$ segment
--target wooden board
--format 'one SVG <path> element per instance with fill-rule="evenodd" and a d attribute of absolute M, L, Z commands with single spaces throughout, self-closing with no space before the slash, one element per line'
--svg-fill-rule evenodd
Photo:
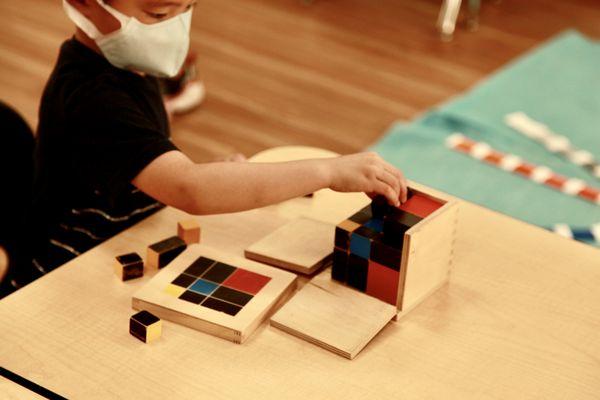
<path fill-rule="evenodd" d="M 330 271 L 327 269 L 308 282 L 298 293 L 271 318 L 271 325 L 349 359 L 353 359 L 385 326 L 396 314 L 396 307 L 386 303 L 336 282 L 330 278 Z"/>
<path fill-rule="evenodd" d="M 405 250 L 402 255 L 401 274 L 401 281 L 398 289 L 397 306 L 401 316 L 408 312 L 447 282 L 452 264 L 457 224 L 458 206 L 455 202 L 450 201 L 419 223 L 406 232 L 403 246 Z"/>
<path fill-rule="evenodd" d="M 252 245 L 245 250 L 245 256 L 250 259 L 305 274 L 311 274 L 328 262 L 332 253 L 335 227 L 330 224 L 307 218 L 299 218 L 288 223 Z"/>
<path fill-rule="evenodd" d="M 201 245 L 191 245 L 186 251 L 160 272 L 148 283 L 133 295 L 133 308 L 140 310 L 145 309 L 158 316 L 237 343 L 243 343 L 267 316 L 276 304 L 294 290 L 296 275 L 262 265 L 252 261 L 225 254 Z"/>

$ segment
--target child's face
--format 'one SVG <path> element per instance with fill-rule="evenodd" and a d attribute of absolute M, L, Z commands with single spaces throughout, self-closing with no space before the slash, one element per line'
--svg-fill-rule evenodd
<path fill-rule="evenodd" d="M 105 3 L 125 15 L 136 18 L 139 21 L 146 24 L 154 24 L 169 19 L 189 10 L 195 5 L 197 0 L 105 0 Z M 117 19 L 98 4 L 98 0 L 66 0 L 72 5 L 85 15 L 103 34 L 108 34 L 120 28 L 120 24 Z"/>
<path fill-rule="evenodd" d="M 153 24 L 173 17 L 189 10 L 196 4 L 196 0 L 105 0 L 107 4 L 124 14 L 135 18 L 141 22 L 147 24 Z"/>

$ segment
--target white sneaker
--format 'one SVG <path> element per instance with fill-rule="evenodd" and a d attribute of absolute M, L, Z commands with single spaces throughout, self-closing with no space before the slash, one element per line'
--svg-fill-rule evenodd
<path fill-rule="evenodd" d="M 164 96 L 163 100 L 168 114 L 173 115 L 177 115 L 187 113 L 200 105 L 205 97 L 205 87 L 202 81 L 194 80 L 186 83 L 181 91 L 176 94 L 169 96 Z"/>

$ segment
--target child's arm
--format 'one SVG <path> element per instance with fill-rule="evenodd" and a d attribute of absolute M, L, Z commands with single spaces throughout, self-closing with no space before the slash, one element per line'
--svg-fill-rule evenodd
<path fill-rule="evenodd" d="M 342 192 L 365 192 L 371 195 L 384 195 L 390 203 L 398 205 L 400 201 L 406 201 L 407 189 L 405 180 L 400 171 L 386 162 L 375 153 L 364 153 L 327 159 L 320 159 L 274 163 L 221 162 L 196 164 L 179 151 L 172 151 L 159 156 L 140 172 L 133 182 L 139 189 L 161 202 L 195 215 L 235 212 L 261 207 L 308 194 L 324 188 L 329 188 Z"/>

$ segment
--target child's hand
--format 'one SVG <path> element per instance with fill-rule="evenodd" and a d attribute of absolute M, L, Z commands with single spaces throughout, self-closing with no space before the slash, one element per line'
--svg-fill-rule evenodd
<path fill-rule="evenodd" d="M 225 156 L 219 157 L 213 161 L 217 162 L 242 162 L 246 161 L 246 158 L 243 154 L 239 153 L 236 153 Z"/>
<path fill-rule="evenodd" d="M 377 153 L 369 152 L 343 156 L 327 160 L 329 168 L 330 178 L 330 183 L 329 187 L 333 190 L 341 192 L 365 192 L 370 196 L 381 195 L 385 196 L 390 204 L 398 206 L 407 199 L 407 182 L 401 171 L 396 168 L 381 158 Z"/>

